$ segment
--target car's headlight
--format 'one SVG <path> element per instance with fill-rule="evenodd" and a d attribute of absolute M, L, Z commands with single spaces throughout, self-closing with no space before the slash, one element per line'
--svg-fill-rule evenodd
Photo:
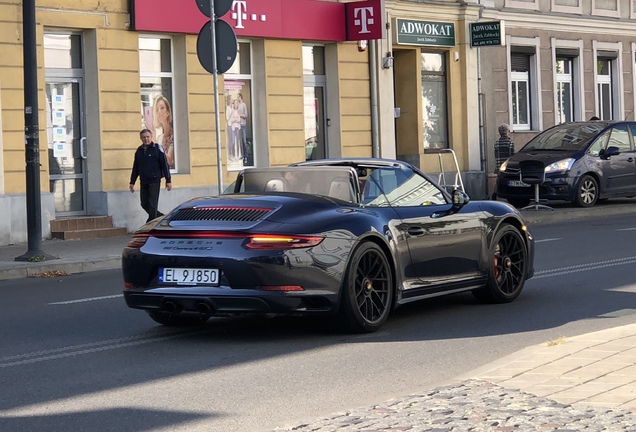
<path fill-rule="evenodd" d="M 574 158 L 568 158 L 553 163 L 545 167 L 545 173 L 565 172 L 570 170 L 575 160 Z"/>
<path fill-rule="evenodd" d="M 506 169 L 508 160 L 505 161 L 500 165 L 499 170 L 500 172 L 504 172 Z"/>

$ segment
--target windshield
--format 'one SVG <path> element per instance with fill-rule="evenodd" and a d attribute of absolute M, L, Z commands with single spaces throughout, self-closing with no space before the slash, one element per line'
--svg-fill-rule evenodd
<path fill-rule="evenodd" d="M 357 183 L 353 169 L 348 167 L 334 166 L 330 167 L 291 167 L 251 169 L 243 171 L 240 191 L 248 193 L 261 192 L 293 192 L 327 196 L 351 202 L 358 202 L 358 191 L 354 189 Z"/>
<path fill-rule="evenodd" d="M 560 125 L 547 130 L 534 138 L 525 146 L 520 150 L 523 152 L 534 150 L 574 151 L 585 149 L 589 142 L 597 136 L 608 124 L 601 122 L 588 122 L 586 123 L 573 123 Z"/>

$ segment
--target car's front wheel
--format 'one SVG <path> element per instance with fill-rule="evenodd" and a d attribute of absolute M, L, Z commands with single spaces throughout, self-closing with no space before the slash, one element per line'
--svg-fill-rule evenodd
<path fill-rule="evenodd" d="M 599 194 L 599 190 L 598 183 L 595 178 L 589 175 L 584 175 L 581 179 L 577 188 L 577 192 L 575 198 L 573 202 L 575 206 L 582 207 L 591 207 L 595 205 L 598 199 Z"/>
<path fill-rule="evenodd" d="M 207 317 L 202 317 L 186 315 L 181 315 L 170 313 L 155 311 L 147 311 L 147 312 L 151 319 L 160 324 L 167 326 L 198 326 L 202 325 L 206 323 L 208 319 Z"/>
<path fill-rule="evenodd" d="M 343 283 L 339 313 L 339 317 L 346 330 L 358 333 L 363 333 L 376 331 L 386 322 L 392 306 L 394 285 L 391 267 L 382 249 L 374 243 L 363 244 L 354 251 Z"/>
<path fill-rule="evenodd" d="M 472 291 L 474 296 L 481 301 L 492 303 L 506 303 L 511 302 L 519 296 L 524 286 L 528 267 L 528 251 L 526 243 L 518 229 L 510 225 L 504 225 L 497 232 L 490 250 L 490 265 L 487 286 Z"/>

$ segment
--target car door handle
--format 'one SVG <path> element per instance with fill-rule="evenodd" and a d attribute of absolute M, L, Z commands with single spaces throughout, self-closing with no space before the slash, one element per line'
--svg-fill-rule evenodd
<path fill-rule="evenodd" d="M 626 160 L 629 162 L 633 162 L 634 160 L 634 158 L 631 158 L 631 157 Z"/>
<path fill-rule="evenodd" d="M 421 227 L 413 226 L 414 227 L 410 227 L 407 229 L 407 233 L 412 236 L 420 236 L 425 234 L 425 230 Z"/>

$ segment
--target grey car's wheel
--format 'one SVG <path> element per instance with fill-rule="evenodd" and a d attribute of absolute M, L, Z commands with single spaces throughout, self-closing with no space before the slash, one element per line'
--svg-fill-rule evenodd
<path fill-rule="evenodd" d="M 151 319 L 160 324 L 167 326 L 198 326 L 202 325 L 206 323 L 208 319 L 207 317 L 203 317 L 184 315 L 180 315 L 156 311 L 147 311 L 147 312 Z"/>
<path fill-rule="evenodd" d="M 496 234 L 490 250 L 490 265 L 487 286 L 473 291 L 474 296 L 481 301 L 493 303 L 506 303 L 511 302 L 519 296 L 524 286 L 528 267 L 528 252 L 526 242 L 518 229 L 510 225 L 503 225 Z"/>
<path fill-rule="evenodd" d="M 588 175 L 584 175 L 579 182 L 575 198 L 573 202 L 575 206 L 582 207 L 591 207 L 597 203 L 599 193 L 599 189 L 597 181 L 592 176 Z"/>
<path fill-rule="evenodd" d="M 381 248 L 373 243 L 364 243 L 354 251 L 343 283 L 339 315 L 340 321 L 344 326 L 346 330 L 359 333 L 377 331 L 386 321 L 391 309 L 393 297 L 394 285 L 391 268 L 387 259 Z"/>

